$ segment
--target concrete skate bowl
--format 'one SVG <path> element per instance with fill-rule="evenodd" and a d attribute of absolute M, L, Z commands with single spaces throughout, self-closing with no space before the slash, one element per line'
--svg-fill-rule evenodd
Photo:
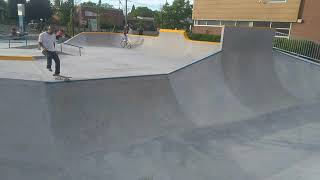
<path fill-rule="evenodd" d="M 31 180 L 45 179 L 78 180 L 86 179 L 95 180 L 113 179 L 118 180 L 160 179 L 165 180 L 204 180 L 211 179 L 228 180 L 232 179 L 249 180 L 313 179 L 318 177 L 316 172 L 319 168 L 319 92 L 319 79 L 320 71 L 318 66 L 271 50 L 272 31 L 258 29 L 225 29 L 225 37 L 222 51 L 172 73 L 161 75 L 78 81 L 66 83 L 51 83 L 2 79 L 0 83 L 0 112 L 1 116 L 0 137 L 0 178 L 6 180 L 20 179 Z"/>
<path fill-rule="evenodd" d="M 188 38 L 185 31 L 161 29 L 158 36 L 150 36 L 128 35 L 129 42 L 132 46 L 131 53 L 143 53 L 143 55 L 148 56 L 149 55 L 155 57 L 160 56 L 164 57 L 170 53 L 170 57 L 185 58 L 191 57 L 198 60 L 212 54 L 213 48 L 219 45 L 219 43 L 209 42 L 205 42 L 193 41 Z M 96 52 L 100 50 L 104 49 L 105 52 L 118 51 L 115 48 L 122 50 L 123 48 L 119 45 L 124 35 L 120 33 L 100 32 L 84 32 L 67 41 L 66 44 L 76 45 L 84 48 L 84 50 L 88 55 L 97 54 Z M 114 49 L 106 49 L 106 47 L 112 48 Z"/>

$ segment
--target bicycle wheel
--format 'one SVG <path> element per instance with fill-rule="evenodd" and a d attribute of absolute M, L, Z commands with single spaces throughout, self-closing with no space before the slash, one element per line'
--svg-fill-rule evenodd
<path fill-rule="evenodd" d="M 126 47 L 129 49 L 133 48 L 131 47 L 133 46 L 129 43 L 127 43 Z"/>
<path fill-rule="evenodd" d="M 124 48 L 125 48 L 127 43 L 125 41 L 121 41 L 120 44 L 121 47 Z"/>

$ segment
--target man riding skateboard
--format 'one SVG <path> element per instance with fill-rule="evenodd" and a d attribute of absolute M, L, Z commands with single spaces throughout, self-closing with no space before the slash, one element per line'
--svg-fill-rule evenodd
<path fill-rule="evenodd" d="M 54 72 L 53 76 L 59 76 L 60 74 L 60 60 L 55 50 L 56 38 L 53 27 L 49 26 L 46 32 L 44 32 L 39 35 L 39 39 L 38 41 L 43 53 L 47 58 L 47 69 L 50 71 L 52 71 L 51 67 L 52 65 L 52 59 L 54 60 L 55 64 L 55 74 Z"/>

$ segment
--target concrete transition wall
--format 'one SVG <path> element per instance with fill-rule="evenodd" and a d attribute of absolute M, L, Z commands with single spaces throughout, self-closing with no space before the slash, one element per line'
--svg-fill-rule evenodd
<path fill-rule="evenodd" d="M 144 166 L 132 160 L 140 156 L 141 151 L 131 152 L 137 144 L 143 149 L 149 147 L 143 143 L 153 139 L 160 143 L 170 134 L 193 132 L 200 128 L 219 127 L 221 133 L 209 137 L 224 137 L 233 132 L 242 131 L 242 137 L 258 138 L 267 134 L 267 126 L 276 131 L 275 127 L 265 122 L 267 117 L 272 117 L 279 112 L 278 121 L 271 121 L 274 125 L 285 124 L 283 117 L 289 116 L 292 109 L 319 102 L 320 88 L 318 79 L 307 79 L 307 77 L 318 77 L 320 72 L 318 67 L 272 51 L 272 38 L 275 32 L 259 29 L 232 29 L 226 28 L 223 51 L 168 75 L 120 78 L 62 83 L 47 83 L 0 79 L 0 180 L 37 180 L 44 179 L 67 180 L 137 179 L 150 173 L 158 179 L 210 179 L 260 179 L 271 176 L 277 168 L 284 169 L 292 163 L 291 158 L 278 157 L 282 162 L 276 166 L 267 166 L 259 174 L 257 169 L 250 169 L 249 162 L 237 166 L 231 158 L 237 158 L 236 154 L 223 160 L 219 159 L 209 161 L 202 158 L 208 155 L 200 153 L 202 147 L 200 143 L 207 138 L 199 134 L 184 137 L 199 142 L 199 151 L 190 154 L 188 149 L 176 149 L 179 153 L 169 158 L 158 158 L 157 154 L 150 155 L 154 161 L 142 160 Z M 157 143 L 142 153 L 154 152 L 156 148 L 163 153 L 173 147 L 180 148 L 174 142 L 166 140 L 167 146 Z M 181 156 L 190 160 L 196 169 L 189 170 L 187 164 L 177 164 L 172 161 Z M 314 116 L 307 116 L 305 121 L 315 121 Z M 202 168 L 211 166 L 216 168 L 213 170 Z M 123 153 L 132 154 L 122 158 Z M 293 119 L 289 127 L 297 122 Z M 128 148 L 124 153 L 116 152 Z M 230 131 L 229 127 L 235 127 L 234 131 Z"/>

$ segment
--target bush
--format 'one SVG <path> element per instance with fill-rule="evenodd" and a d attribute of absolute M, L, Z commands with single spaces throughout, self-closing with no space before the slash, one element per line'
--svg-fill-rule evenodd
<path fill-rule="evenodd" d="M 204 34 L 188 33 L 188 37 L 192 40 L 203 41 L 216 42 L 220 42 L 221 38 L 221 35 L 216 35 Z"/>

